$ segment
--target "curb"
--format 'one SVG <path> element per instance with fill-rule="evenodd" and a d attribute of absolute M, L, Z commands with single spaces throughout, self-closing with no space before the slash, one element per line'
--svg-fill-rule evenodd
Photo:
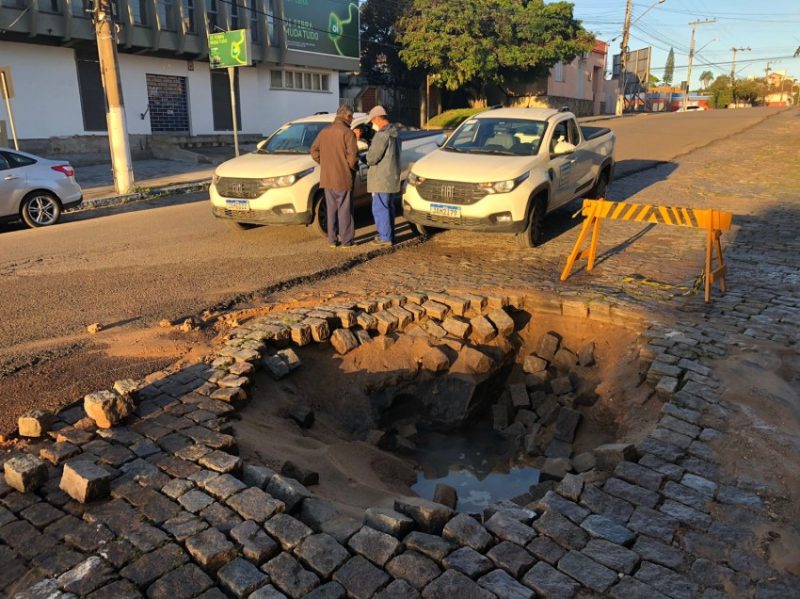
<path fill-rule="evenodd" d="M 206 191 L 211 183 L 208 179 L 155 187 L 132 193 L 85 200 L 75 208 L 66 211 L 65 213 L 77 213 L 104 208 L 120 206 L 132 203 L 157 199 L 167 196 L 200 192 Z"/>

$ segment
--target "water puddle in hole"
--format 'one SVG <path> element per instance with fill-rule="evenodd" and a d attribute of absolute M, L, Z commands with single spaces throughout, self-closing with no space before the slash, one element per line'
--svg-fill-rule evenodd
<path fill-rule="evenodd" d="M 478 429 L 468 429 L 447 434 L 420 432 L 416 438 L 417 449 L 416 458 L 420 466 L 416 483 L 410 488 L 421 497 L 432 500 L 437 483 L 442 483 L 452 486 L 458 493 L 457 512 L 478 513 L 495 501 L 512 498 L 527 492 L 531 486 L 539 482 L 539 470 L 521 463 L 515 463 L 516 449 L 499 433 Z"/>

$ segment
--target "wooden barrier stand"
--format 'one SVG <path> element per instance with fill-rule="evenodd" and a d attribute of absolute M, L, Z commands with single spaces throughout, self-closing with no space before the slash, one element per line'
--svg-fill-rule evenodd
<path fill-rule="evenodd" d="M 722 294 L 726 293 L 726 270 L 720 240 L 722 232 L 730 230 L 732 222 L 732 213 L 713 209 L 699 209 L 635 204 L 602 200 L 584 200 L 580 213 L 585 217 L 582 227 L 575 245 L 569 256 L 561 277 L 562 282 L 568 278 L 576 260 L 584 257 L 588 257 L 587 272 L 593 269 L 596 257 L 600 225 L 601 219 L 620 220 L 706 229 L 706 249 L 704 273 L 705 283 L 705 300 L 708 304 L 711 299 L 711 287 L 714 282 L 719 281 Z M 591 228 L 592 234 L 588 250 L 582 249 Z M 713 256 L 716 250 L 718 266 L 713 269 Z"/>

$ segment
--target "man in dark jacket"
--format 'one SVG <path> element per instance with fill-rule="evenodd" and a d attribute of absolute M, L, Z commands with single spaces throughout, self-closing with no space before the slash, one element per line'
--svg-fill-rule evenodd
<path fill-rule="evenodd" d="M 358 161 L 358 153 L 356 136 L 350 128 L 354 112 L 348 105 L 341 105 L 337 111 L 334 122 L 320 132 L 311 147 L 311 158 L 320 165 L 320 187 L 324 190 L 326 203 L 327 229 L 329 246 L 336 247 L 338 237 L 343 247 L 353 247 L 355 231 L 351 194 L 353 186 L 354 176 Z"/>
<path fill-rule="evenodd" d="M 376 106 L 369 112 L 368 116 L 376 132 L 367 153 L 366 162 L 369 167 L 367 177 L 367 189 L 373 196 L 372 209 L 378 235 L 373 242 L 379 245 L 392 245 L 394 240 L 395 195 L 401 191 L 401 149 L 397 129 L 389 122 L 386 110 L 381 106 Z"/>

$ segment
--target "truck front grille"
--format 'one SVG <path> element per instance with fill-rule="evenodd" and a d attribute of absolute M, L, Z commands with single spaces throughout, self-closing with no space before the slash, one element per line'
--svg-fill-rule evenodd
<path fill-rule="evenodd" d="M 420 196 L 425 200 L 429 202 L 439 202 L 448 204 L 463 205 L 469 205 L 474 204 L 484 198 L 488 193 L 484 190 L 480 189 L 476 183 L 469 183 L 439 180 L 428 179 L 417 186 L 417 190 Z"/>
<path fill-rule="evenodd" d="M 221 197 L 240 199 L 254 199 L 260 197 L 265 191 L 259 179 L 220 177 L 216 184 L 217 191 Z"/>

